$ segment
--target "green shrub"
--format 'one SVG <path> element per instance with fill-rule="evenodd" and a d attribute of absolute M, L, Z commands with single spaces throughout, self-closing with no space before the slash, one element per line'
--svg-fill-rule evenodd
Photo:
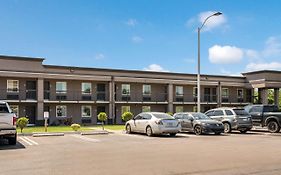
<path fill-rule="evenodd" d="M 79 130 L 81 126 L 80 125 L 75 123 L 76 124 L 72 124 L 71 127 L 74 131 L 78 131 Z"/>
<path fill-rule="evenodd" d="M 133 114 L 130 112 L 124 112 L 121 117 L 122 117 L 122 120 L 126 122 L 127 121 L 128 121 L 133 118 Z"/>
<path fill-rule="evenodd" d="M 104 123 L 107 119 L 108 118 L 106 113 L 104 112 L 100 112 L 98 115 L 98 120 L 102 121 L 102 128 L 104 131 Z"/>
<path fill-rule="evenodd" d="M 26 127 L 29 122 L 29 119 L 25 117 L 22 117 L 16 120 L 18 121 L 16 123 L 19 128 L 20 128 L 22 134 L 23 129 Z"/>
<path fill-rule="evenodd" d="M 170 112 L 165 113 L 169 115 L 172 116 L 174 115 L 172 114 L 174 113 Z"/>

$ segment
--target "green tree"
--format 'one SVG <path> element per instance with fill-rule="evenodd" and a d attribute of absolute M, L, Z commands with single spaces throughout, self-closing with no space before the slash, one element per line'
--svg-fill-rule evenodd
<path fill-rule="evenodd" d="M 133 114 L 130 112 L 124 112 L 121 117 L 122 117 L 122 120 L 126 122 L 127 121 L 128 121 L 133 118 Z"/>
<path fill-rule="evenodd" d="M 104 131 L 104 123 L 107 119 L 107 114 L 104 112 L 100 112 L 98 115 L 98 120 L 102 121 L 102 128 Z"/>
<path fill-rule="evenodd" d="M 174 115 L 172 114 L 174 113 L 170 112 L 165 113 L 169 115 L 172 116 Z"/>
<path fill-rule="evenodd" d="M 29 122 L 29 119 L 25 117 L 20 117 L 22 118 L 17 119 L 17 125 L 20 129 L 22 134 L 23 129 L 26 127 Z"/>

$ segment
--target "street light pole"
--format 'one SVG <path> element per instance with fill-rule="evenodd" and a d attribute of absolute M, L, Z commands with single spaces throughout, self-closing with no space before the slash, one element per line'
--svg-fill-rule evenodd
<path fill-rule="evenodd" d="M 217 12 L 207 17 L 202 24 L 201 27 L 198 27 L 198 60 L 197 71 L 198 69 L 197 76 L 197 112 L 201 112 L 201 98 L 200 93 L 201 89 L 200 80 L 200 32 L 204 25 L 207 21 L 210 18 L 214 16 L 218 16 L 223 14 L 221 12 Z"/>

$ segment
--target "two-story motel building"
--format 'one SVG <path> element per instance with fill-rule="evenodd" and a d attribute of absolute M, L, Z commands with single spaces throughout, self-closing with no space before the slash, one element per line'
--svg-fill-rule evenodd
<path fill-rule="evenodd" d="M 47 65 L 43 65 L 44 58 L 37 58 L 10 56 L 0 56 L 0 99 L 9 102 L 13 111 L 20 117 L 24 116 L 28 116 L 31 124 L 35 124 L 39 125 L 43 123 L 43 116 L 46 111 L 50 114 L 49 124 L 57 124 L 61 121 L 70 118 L 74 123 L 89 124 L 97 124 L 97 114 L 100 112 L 107 112 L 109 119 L 108 123 L 122 123 L 121 114 L 127 110 L 135 114 L 145 111 L 174 112 L 189 111 L 195 111 L 197 103 L 196 74 L 192 74 L 123 70 L 76 67 Z M 237 76 L 203 75 L 201 77 L 202 90 L 200 95 L 202 100 L 201 104 L 202 111 L 221 106 L 243 106 L 253 102 L 254 98 L 254 88 L 258 88 L 258 100 L 263 103 L 267 103 L 267 89 L 274 89 L 275 98 L 274 102 L 278 104 L 279 89 L 281 86 L 281 71 L 267 71 L 245 72 L 242 77 Z"/>

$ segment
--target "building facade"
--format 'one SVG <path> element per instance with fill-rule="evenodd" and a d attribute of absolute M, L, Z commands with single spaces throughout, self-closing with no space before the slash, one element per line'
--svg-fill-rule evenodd
<path fill-rule="evenodd" d="M 49 112 L 49 124 L 54 125 L 70 122 L 85 124 L 95 124 L 99 122 L 96 115 L 100 112 L 106 112 L 109 118 L 108 123 L 119 124 L 123 123 L 121 116 L 123 112 L 129 111 L 135 114 L 145 111 L 172 112 L 191 111 L 196 111 L 197 101 L 196 74 L 169 73 L 159 72 L 138 71 L 105 69 L 73 67 L 65 66 L 43 65 L 44 58 L 14 57 L 16 56 L 0 56 L 0 100 L 8 101 L 12 109 L 19 117 L 27 116 L 31 124 L 42 125 L 44 112 Z M 202 111 L 221 106 L 244 106 L 255 101 L 265 103 L 267 103 L 267 89 L 274 89 L 275 98 L 274 102 L 278 105 L 279 89 L 281 86 L 281 72 L 277 71 L 258 71 L 245 73 L 240 77 L 231 76 L 201 75 L 201 105 Z M 254 96 L 254 88 L 258 89 L 258 96 Z"/>

